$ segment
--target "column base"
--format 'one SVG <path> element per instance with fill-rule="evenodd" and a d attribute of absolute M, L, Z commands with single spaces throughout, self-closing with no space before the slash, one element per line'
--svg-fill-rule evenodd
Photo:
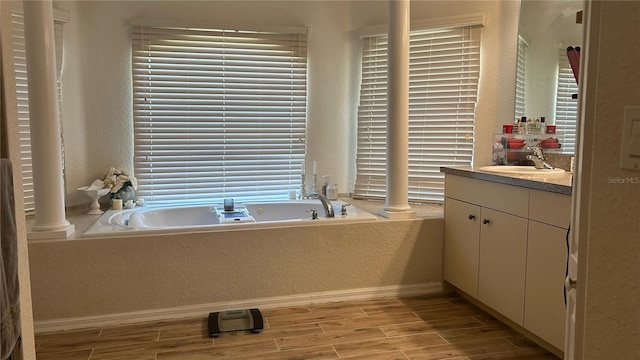
<path fill-rule="evenodd" d="M 70 237 L 75 231 L 75 227 L 73 224 L 69 224 L 68 226 L 62 229 L 50 230 L 38 231 L 34 231 L 32 228 L 27 234 L 27 240 L 43 240 L 48 239 L 46 240 L 57 239 L 66 239 Z"/>
<path fill-rule="evenodd" d="M 390 210 L 383 208 L 377 213 L 381 216 L 391 219 L 412 219 L 416 218 L 416 213 L 415 211 L 410 209 L 409 207 L 409 210 Z"/>

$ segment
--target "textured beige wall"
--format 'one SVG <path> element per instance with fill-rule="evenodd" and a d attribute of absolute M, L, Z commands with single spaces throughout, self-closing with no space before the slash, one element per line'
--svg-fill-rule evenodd
<path fill-rule="evenodd" d="M 78 187 L 87 185 L 100 176 L 111 166 L 133 167 L 132 89 L 130 64 L 129 17 L 174 18 L 225 24 L 254 24 L 310 27 L 307 161 L 317 160 L 319 174 L 330 174 L 337 182 L 341 193 L 352 191 L 355 177 L 356 121 L 360 66 L 360 40 L 355 30 L 365 26 L 386 24 L 388 1 L 350 1 L 292 0 L 288 1 L 55 1 L 56 6 L 70 11 L 71 19 L 65 26 L 64 60 L 62 77 L 63 119 L 66 165 L 66 206 L 88 203 L 87 197 L 77 191 Z M 482 31 L 481 79 L 477 109 L 475 159 L 478 164 L 490 164 L 492 134 L 501 129 L 501 124 L 512 120 L 514 108 L 516 47 L 518 19 L 518 1 L 436 1 L 414 0 L 411 4 L 411 19 L 418 20 L 475 13 L 485 13 L 487 21 Z"/>
<path fill-rule="evenodd" d="M 640 106 L 640 1 L 603 1 L 598 4 L 600 10 L 597 58 L 589 58 L 593 65 L 589 67 L 588 78 L 595 76 L 597 81 L 589 92 L 595 91 L 594 116 L 586 119 L 585 126 L 593 130 L 593 136 L 584 140 L 589 153 L 591 172 L 582 174 L 591 184 L 588 197 L 590 208 L 581 215 L 580 222 L 586 224 L 586 231 L 580 238 L 580 266 L 586 268 L 586 278 L 578 278 L 579 286 L 586 286 L 584 301 L 585 310 L 583 355 L 584 359 L 637 359 L 640 355 L 640 339 L 638 335 L 640 320 L 640 214 L 640 183 L 629 181 L 618 183 L 615 179 L 640 178 L 640 171 L 621 170 L 619 166 L 624 108 L 628 105 Z"/>
<path fill-rule="evenodd" d="M 443 219 L 383 221 L 372 223 L 301 227 L 145 237 L 69 240 L 29 244 L 34 315 L 36 321 L 149 310 L 210 303 L 339 290 L 442 282 Z"/>

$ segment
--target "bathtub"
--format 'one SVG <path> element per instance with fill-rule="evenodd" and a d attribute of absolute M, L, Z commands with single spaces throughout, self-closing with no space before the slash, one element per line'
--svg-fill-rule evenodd
<path fill-rule="evenodd" d="M 291 226 L 301 226 L 322 224 L 353 223 L 371 221 L 377 221 L 378 217 L 351 205 L 346 207 L 348 215 L 341 215 L 342 206 L 346 202 L 338 201 L 332 201 L 335 218 L 327 218 L 320 200 L 308 200 L 277 201 L 265 202 L 249 202 L 235 205 L 234 211 L 224 211 L 222 205 L 203 205 L 160 207 L 147 206 L 121 210 L 108 210 L 83 234 L 89 236 L 105 236 L 126 232 L 130 235 L 142 235 L 153 232 L 221 231 L 264 227 Z M 312 220 L 310 209 L 316 209 L 318 213 L 318 219 Z"/>

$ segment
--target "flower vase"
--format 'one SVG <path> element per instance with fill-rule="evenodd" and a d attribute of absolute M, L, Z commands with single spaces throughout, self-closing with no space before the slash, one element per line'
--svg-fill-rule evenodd
<path fill-rule="evenodd" d="M 121 188 L 118 192 L 112 194 L 111 199 L 121 199 L 124 205 L 128 202 L 127 201 L 131 200 L 135 203 L 135 191 L 132 187 L 128 186 Z"/>

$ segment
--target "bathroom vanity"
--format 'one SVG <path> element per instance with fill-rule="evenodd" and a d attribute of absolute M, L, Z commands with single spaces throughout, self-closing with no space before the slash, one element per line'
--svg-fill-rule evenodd
<path fill-rule="evenodd" d="M 557 354 L 563 352 L 565 321 L 564 284 L 567 253 L 567 235 L 570 222 L 571 204 L 571 174 L 549 177 L 519 175 L 507 176 L 487 173 L 471 169 L 441 168 L 445 175 L 445 216 L 444 279 L 468 296 L 489 308 L 513 325 L 533 334 L 555 349 Z"/>

